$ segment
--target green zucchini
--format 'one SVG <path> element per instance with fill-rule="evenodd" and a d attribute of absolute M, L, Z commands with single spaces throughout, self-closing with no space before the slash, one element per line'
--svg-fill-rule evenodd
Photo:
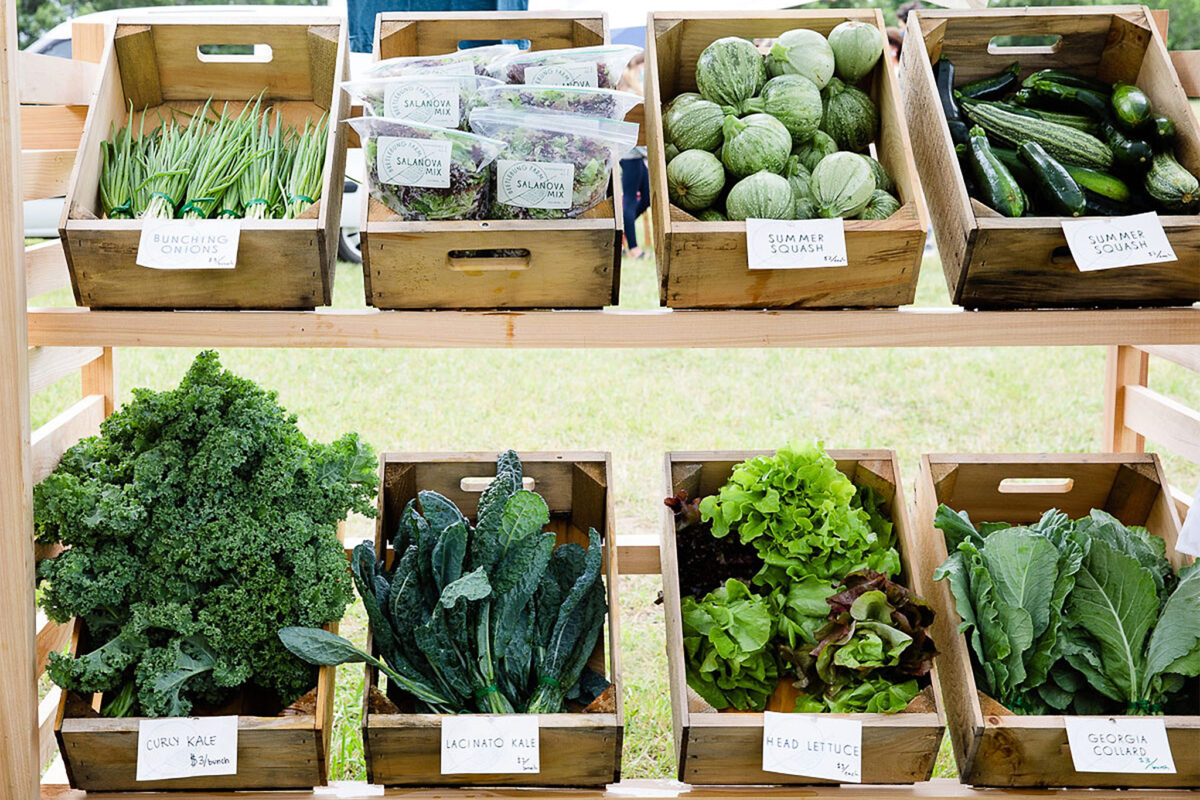
<path fill-rule="evenodd" d="M 1070 86 L 1050 81 L 1042 80 L 1033 83 L 1029 90 L 1033 98 L 1040 103 L 1052 103 L 1060 108 L 1064 106 L 1074 108 L 1093 117 L 1098 121 L 1111 120 L 1112 112 L 1108 95 L 1082 88 Z"/>
<path fill-rule="evenodd" d="M 1125 216 L 1137 213 L 1137 208 L 1127 203 L 1115 200 L 1085 188 L 1084 192 L 1086 213 L 1090 215 L 1113 216 Z"/>
<path fill-rule="evenodd" d="M 1103 121 L 1100 125 L 1100 129 L 1106 143 L 1111 150 L 1116 164 L 1127 170 L 1141 170 L 1148 169 L 1154 154 L 1153 148 L 1146 141 L 1129 137 L 1111 122 Z"/>
<path fill-rule="evenodd" d="M 993 146 L 992 151 L 1016 179 L 1022 187 L 1032 185 L 1034 181 L 1033 175 L 1029 168 L 1020 157 L 1016 150 Z"/>
<path fill-rule="evenodd" d="M 1024 117 L 985 103 L 979 103 L 967 100 L 962 103 L 963 109 L 971 121 L 999 139 L 1018 145 L 1028 141 L 1034 141 L 1041 145 L 1051 157 L 1062 162 L 1101 169 L 1106 169 L 1112 165 L 1113 153 L 1106 144 L 1093 136 L 1065 125 Z"/>
<path fill-rule="evenodd" d="M 992 104 L 1011 113 L 1035 119 L 1042 119 L 1042 115 L 1035 110 L 1013 103 L 1001 101 L 988 101 Z"/>
<path fill-rule="evenodd" d="M 1153 157 L 1152 164 L 1145 177 L 1144 186 L 1150 197 L 1168 211 L 1187 213 L 1194 213 L 1196 207 L 1200 202 L 1200 183 L 1194 175 L 1180 165 L 1171 152 L 1165 151 L 1157 154 Z"/>
<path fill-rule="evenodd" d="M 972 169 L 979 186 L 984 202 L 1002 215 L 1010 217 L 1019 217 L 1024 213 L 1025 205 L 1021 188 L 1011 173 L 996 156 L 992 151 L 984 129 L 977 125 L 970 130 L 969 152 Z"/>
<path fill-rule="evenodd" d="M 1044 69 L 1030 74 L 1021 84 L 1025 87 L 1031 87 L 1038 81 L 1049 81 L 1071 87 L 1085 89 L 1102 94 L 1110 94 L 1111 86 L 1099 80 L 1078 75 L 1064 70 Z"/>
<path fill-rule="evenodd" d="M 1039 143 L 1029 141 L 1018 146 L 1018 153 L 1032 173 L 1037 194 L 1056 215 L 1078 217 L 1085 213 L 1086 207 L 1084 195 L 1081 189 L 1062 164 L 1050 157 Z"/>
<path fill-rule="evenodd" d="M 1177 129 L 1173 120 L 1165 116 L 1159 116 L 1152 119 L 1153 127 L 1151 135 L 1155 145 L 1160 148 L 1165 148 L 1173 145 L 1177 134 Z"/>
<path fill-rule="evenodd" d="M 1083 167 L 1072 165 L 1064 165 L 1067 171 L 1075 182 L 1082 188 L 1104 197 L 1114 202 L 1129 203 L 1132 194 L 1128 184 L 1111 174 Z"/>
<path fill-rule="evenodd" d="M 974 100 L 984 100 L 997 99 L 1019 88 L 1019 75 L 1020 67 L 1018 62 L 1014 62 L 1002 71 L 994 75 L 979 79 L 959 87 L 959 91 L 963 97 Z"/>
<path fill-rule="evenodd" d="M 1098 123 L 1091 117 L 1086 115 L 1055 112 L 1042 109 L 1026 109 L 1042 120 L 1068 126 L 1087 133 L 1094 135 L 1099 131 Z"/>
<path fill-rule="evenodd" d="M 1136 131 L 1151 118 L 1153 109 L 1149 97 L 1140 89 L 1136 86 L 1124 83 L 1118 83 L 1114 85 L 1110 101 L 1117 123 L 1127 131 L 1132 132 Z"/>

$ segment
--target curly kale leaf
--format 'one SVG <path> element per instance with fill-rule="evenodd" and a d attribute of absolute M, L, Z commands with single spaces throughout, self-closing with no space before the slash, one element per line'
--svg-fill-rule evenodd
<path fill-rule="evenodd" d="M 195 703 L 221 703 L 243 688 L 263 689 L 285 705 L 313 687 L 316 670 L 287 651 L 276 635 L 281 628 L 296 625 L 317 627 L 340 618 L 352 597 L 351 581 L 335 528 L 350 511 L 372 516 L 376 481 L 371 450 L 353 434 L 328 444 L 308 440 L 273 394 L 221 368 L 215 352 L 201 352 L 178 387 L 168 391 L 134 390 L 134 398 L 103 423 L 100 435 L 82 441 L 67 452 L 54 472 L 33 491 L 37 541 L 70 546 L 38 567 L 43 609 L 53 620 L 82 619 L 84 634 L 79 657 L 53 656 L 49 675 L 64 689 L 82 692 L 136 692 L 139 704 L 120 704 L 131 713 L 159 716 L 189 713 Z"/>

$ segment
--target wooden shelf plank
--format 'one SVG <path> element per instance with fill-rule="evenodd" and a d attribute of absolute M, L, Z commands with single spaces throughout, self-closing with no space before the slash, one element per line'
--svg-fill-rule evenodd
<path fill-rule="evenodd" d="M 794 311 L 563 311 L 429 312 L 326 309 L 308 312 L 204 311 L 93 311 L 82 308 L 29 309 L 28 317 L 29 345 L 174 346 L 393 348 L 648 348 L 683 347 L 924 347 L 968 346 L 1171 345 L 1200 344 L 1200 307 L 1164 309 L 1065 310 L 976 312 L 953 309 Z"/>
<path fill-rule="evenodd" d="M 678 798 L 682 800 L 1048 800 L 1053 797 L 1059 800 L 1183 800 L 1196 797 L 1195 792 L 1167 790 L 1122 790 L 1108 789 L 1058 790 L 972 789 L 950 779 L 939 779 L 911 786 L 704 787 L 690 787 L 675 782 L 647 780 L 621 782 L 615 790 L 493 789 L 387 789 L 362 783 L 339 782 L 315 791 L 252 792 L 243 793 L 183 791 L 170 793 L 170 800 L 368 800 L 374 798 L 401 798 L 405 800 L 619 800 L 649 800 L 653 798 Z M 86 800 L 88 794 L 60 785 L 42 785 L 42 800 Z M 146 793 L 104 793 L 104 800 L 146 800 Z"/>

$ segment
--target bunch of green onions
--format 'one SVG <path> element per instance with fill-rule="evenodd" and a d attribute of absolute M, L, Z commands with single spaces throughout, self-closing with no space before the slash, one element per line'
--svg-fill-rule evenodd
<path fill-rule="evenodd" d="M 145 111 L 134 136 L 135 115 L 131 107 L 125 127 L 114 127 L 110 139 L 101 144 L 100 200 L 107 219 L 243 217 L 249 219 L 296 218 L 320 198 L 328 127 L 324 115 L 316 125 L 306 119 L 302 131 L 284 123 L 278 108 L 264 108 L 261 94 L 236 114 L 231 114 L 227 103 L 217 113 L 211 99 L 189 117 L 172 112 L 151 134 L 145 134 Z"/>

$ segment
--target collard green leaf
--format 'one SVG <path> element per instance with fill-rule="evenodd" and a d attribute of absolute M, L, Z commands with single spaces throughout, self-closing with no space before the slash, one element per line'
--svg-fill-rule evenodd
<path fill-rule="evenodd" d="M 1200 673 L 1200 561 L 1191 565 L 1180 572 L 1178 585 L 1165 603 L 1150 639 L 1147 651 L 1143 695 L 1149 697 L 1150 680 L 1157 676 L 1167 673 L 1192 677 Z"/>

